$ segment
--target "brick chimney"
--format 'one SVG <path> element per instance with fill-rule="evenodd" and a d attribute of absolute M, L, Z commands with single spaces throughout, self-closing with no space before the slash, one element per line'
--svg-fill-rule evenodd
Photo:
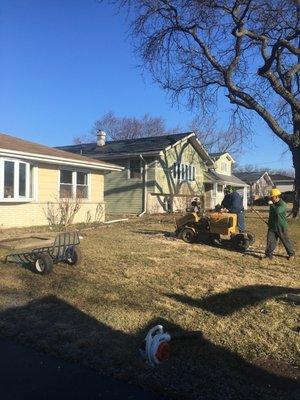
<path fill-rule="evenodd" d="M 101 147 L 105 145 L 106 135 L 106 133 L 102 130 L 98 130 L 97 135 L 97 146 L 100 146 Z"/>

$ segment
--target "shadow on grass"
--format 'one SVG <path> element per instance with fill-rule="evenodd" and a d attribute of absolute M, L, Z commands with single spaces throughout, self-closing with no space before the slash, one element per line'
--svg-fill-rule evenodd
<path fill-rule="evenodd" d="M 170 298 L 174 299 L 185 304 L 207 310 L 217 315 L 225 316 L 229 315 L 246 307 L 258 304 L 267 299 L 285 295 L 289 293 L 300 293 L 300 289 L 294 289 L 286 287 L 263 285 L 252 285 L 234 289 L 227 292 L 215 294 L 204 298 L 198 299 L 192 298 L 188 296 L 177 294 L 165 294 Z"/>
<path fill-rule="evenodd" d="M 85 364 L 107 374 L 150 388 L 158 392 L 173 396 L 179 399 L 189 399 L 202 398 L 207 400 L 244 398 L 249 399 L 283 399 L 286 395 L 290 399 L 296 399 L 297 382 L 294 378 L 292 365 L 288 369 L 289 373 L 277 362 L 274 374 L 269 362 L 267 368 L 252 364 L 228 350 L 214 344 L 207 338 L 183 341 L 171 343 L 172 355 L 169 361 L 155 367 L 149 367 L 139 358 L 138 349 L 141 342 L 149 328 L 158 323 L 162 324 L 168 332 L 183 331 L 178 326 L 163 319 L 153 319 L 139 331 L 134 334 L 125 333 L 114 329 L 79 310 L 64 301 L 53 296 L 48 296 L 30 302 L 24 306 L 11 308 L 0 314 L 1 321 L 0 330 L 2 334 L 36 348 L 62 357 L 74 361 Z"/>
<path fill-rule="evenodd" d="M 161 235 L 165 237 L 173 237 L 175 238 L 176 236 L 174 232 L 172 232 L 164 230 L 156 230 L 143 229 L 139 229 L 134 231 L 136 233 L 137 233 L 150 236 L 154 236 Z"/>

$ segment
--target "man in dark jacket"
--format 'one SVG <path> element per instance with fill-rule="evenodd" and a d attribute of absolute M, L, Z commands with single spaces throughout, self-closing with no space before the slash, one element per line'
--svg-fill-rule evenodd
<path fill-rule="evenodd" d="M 295 257 L 295 252 L 292 244 L 289 238 L 288 233 L 288 224 L 286 214 L 286 204 L 280 197 L 281 193 L 277 188 L 271 190 L 270 199 L 271 197 L 268 223 L 267 244 L 265 252 L 267 258 L 271 260 L 279 238 L 283 244 L 288 255 L 288 260 L 293 260 Z"/>
<path fill-rule="evenodd" d="M 238 227 L 240 232 L 244 232 L 245 230 L 245 224 L 244 213 L 243 200 L 239 193 L 235 191 L 232 187 L 232 186 L 228 185 L 224 190 L 225 194 L 224 198 L 221 204 L 222 209 L 220 211 L 233 213 L 237 214 L 237 219 Z"/>

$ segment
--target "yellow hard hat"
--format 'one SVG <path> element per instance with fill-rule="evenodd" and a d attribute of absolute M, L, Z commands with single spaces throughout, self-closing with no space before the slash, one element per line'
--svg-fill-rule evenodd
<path fill-rule="evenodd" d="M 276 188 L 273 188 L 270 193 L 270 197 L 280 196 L 281 194 L 280 190 Z"/>

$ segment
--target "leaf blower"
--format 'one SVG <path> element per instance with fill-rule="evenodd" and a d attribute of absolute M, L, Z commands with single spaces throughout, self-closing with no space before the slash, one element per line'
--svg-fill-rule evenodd
<path fill-rule="evenodd" d="M 188 339 L 193 338 L 202 338 L 202 331 L 184 332 L 175 332 L 171 334 L 167 332 L 164 332 L 164 329 L 162 325 L 156 325 L 149 330 L 139 350 L 142 357 L 147 363 L 153 366 L 161 363 L 168 360 L 170 356 L 170 342 L 176 340 Z"/>

